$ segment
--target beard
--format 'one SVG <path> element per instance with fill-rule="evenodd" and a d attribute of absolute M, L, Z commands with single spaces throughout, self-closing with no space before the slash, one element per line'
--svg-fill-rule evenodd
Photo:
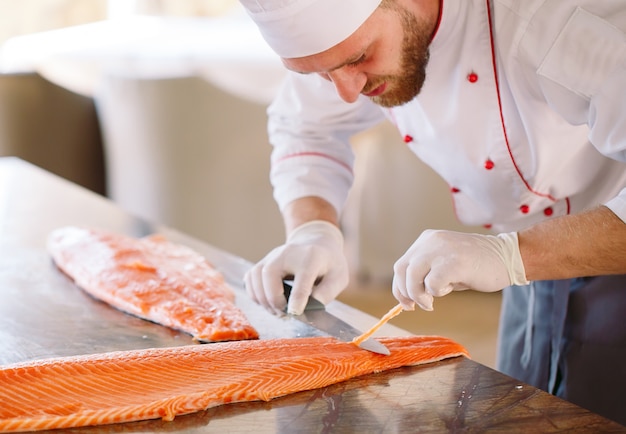
<path fill-rule="evenodd" d="M 400 73 L 374 77 L 368 80 L 363 93 L 368 92 L 387 82 L 387 89 L 382 95 L 370 97 L 374 103 L 386 108 L 403 105 L 415 98 L 421 90 L 426 78 L 426 69 L 429 59 L 429 46 L 431 39 L 431 32 L 427 30 L 428 26 L 420 22 L 408 11 L 396 6 L 394 9 L 401 19 L 404 34 L 402 46 Z"/>

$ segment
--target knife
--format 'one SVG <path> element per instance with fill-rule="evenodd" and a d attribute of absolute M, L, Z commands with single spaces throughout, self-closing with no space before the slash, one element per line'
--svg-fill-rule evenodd
<path fill-rule="evenodd" d="M 360 336 L 362 332 L 331 314 L 326 311 L 324 304 L 310 296 L 304 311 L 301 315 L 289 315 L 292 317 L 315 328 L 324 332 L 344 342 L 351 342 L 356 337 Z M 386 346 L 374 339 L 368 338 L 359 345 L 362 349 L 389 356 L 390 352 Z M 285 297 L 288 301 L 294 281 L 284 280 L 283 285 Z"/>

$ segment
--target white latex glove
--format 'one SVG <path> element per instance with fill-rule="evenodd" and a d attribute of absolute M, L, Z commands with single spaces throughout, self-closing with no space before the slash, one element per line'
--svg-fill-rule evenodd
<path fill-rule="evenodd" d="M 336 226 L 326 221 L 316 220 L 304 224 L 298 227 L 289 235 L 285 244 L 274 249 L 246 273 L 244 280 L 247 292 L 252 299 L 277 314 L 283 313 L 286 304 L 282 282 L 284 278 L 293 276 L 293 284 L 287 310 L 289 314 L 302 314 L 310 295 L 325 304 L 331 301 L 347 286 L 349 279 L 348 265 L 343 250 L 343 235 Z"/>
<path fill-rule="evenodd" d="M 405 309 L 413 309 L 416 302 L 423 310 L 433 310 L 433 296 L 440 297 L 454 291 L 471 289 L 483 292 L 496 292 L 510 285 L 521 285 L 528 284 L 519 249 L 517 233 L 504 233 L 496 236 L 474 234 L 437 230 L 425 230 L 400 259 L 394 265 L 393 294 Z"/>

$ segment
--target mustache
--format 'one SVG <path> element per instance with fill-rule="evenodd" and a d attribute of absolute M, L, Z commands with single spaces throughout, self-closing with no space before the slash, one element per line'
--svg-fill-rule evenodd
<path fill-rule="evenodd" d="M 367 94 L 373 91 L 386 82 L 392 81 L 390 76 L 378 76 L 370 80 L 369 78 L 366 84 L 361 92 L 363 94 Z"/>

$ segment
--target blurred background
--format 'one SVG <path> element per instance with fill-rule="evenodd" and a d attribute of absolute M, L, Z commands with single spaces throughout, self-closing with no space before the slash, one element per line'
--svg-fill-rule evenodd
<path fill-rule="evenodd" d="M 253 262 L 283 241 L 283 227 L 268 180 L 270 147 L 266 133 L 266 108 L 284 74 L 280 60 L 268 49 L 235 0 L 0 0 L 0 156 L 18 156 L 112 200 L 132 214 L 172 227 Z M 483 232 L 483 228 L 466 228 L 456 221 L 447 185 L 406 148 L 394 127 L 386 122 L 353 138 L 356 160 L 356 180 L 342 222 L 353 279 L 340 300 L 379 317 L 395 304 L 391 291 L 392 266 L 425 228 Z M 494 367 L 500 294 L 456 293 L 436 301 L 434 312 L 405 313 L 392 322 L 417 334 L 438 334 L 454 338 L 468 347 L 475 360 Z"/>

